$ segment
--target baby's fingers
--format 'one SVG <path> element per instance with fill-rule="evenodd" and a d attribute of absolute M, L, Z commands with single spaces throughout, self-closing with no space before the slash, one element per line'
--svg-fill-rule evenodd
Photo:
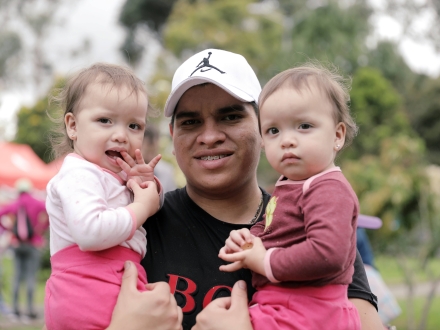
<path fill-rule="evenodd" d="M 142 155 L 141 151 L 138 149 L 136 149 L 135 152 L 136 163 L 139 164 L 145 164 L 145 162 Z"/>
<path fill-rule="evenodd" d="M 240 247 L 246 243 L 250 243 L 252 242 L 252 238 L 253 236 L 248 229 L 242 229 L 240 230 L 234 230 L 230 232 L 229 240 L 233 241 L 234 243 Z"/>
<path fill-rule="evenodd" d="M 129 175 L 131 170 L 131 166 L 125 162 L 125 161 L 120 158 L 116 158 L 116 160 L 118 164 L 124 172 L 128 175 Z"/>
<path fill-rule="evenodd" d="M 136 164 L 135 160 L 125 151 L 120 151 L 121 155 L 126 163 L 131 167 L 134 167 Z"/>
<path fill-rule="evenodd" d="M 241 246 L 243 244 L 239 243 L 238 243 L 231 239 L 231 237 L 229 237 L 225 242 L 225 248 L 226 248 L 225 252 L 228 253 L 238 252 L 242 251 Z"/>
<path fill-rule="evenodd" d="M 233 262 L 240 261 L 244 260 L 246 252 L 227 253 L 224 253 L 223 248 L 222 248 L 219 253 L 218 257 L 225 261 L 229 262 Z"/>
<path fill-rule="evenodd" d="M 155 167 L 160 160 L 161 158 L 161 154 L 159 154 L 153 158 L 153 159 L 147 164 L 153 168 Z"/>
<path fill-rule="evenodd" d="M 242 263 L 239 261 L 226 265 L 221 265 L 219 268 L 220 271 L 229 272 L 233 272 L 238 270 L 242 268 Z"/>

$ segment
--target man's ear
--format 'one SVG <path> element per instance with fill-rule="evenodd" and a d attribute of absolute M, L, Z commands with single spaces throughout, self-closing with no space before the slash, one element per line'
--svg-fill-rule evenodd
<path fill-rule="evenodd" d="M 68 137 L 73 141 L 76 140 L 77 136 L 77 128 L 75 116 L 70 112 L 69 112 L 65 115 L 64 120 Z"/>
<path fill-rule="evenodd" d="M 171 122 L 169 125 L 169 131 L 172 138 L 173 138 L 173 126 Z"/>
<path fill-rule="evenodd" d="M 171 122 L 169 125 L 169 130 L 171 137 L 172 139 L 173 137 L 173 132 L 174 134 L 173 130 L 173 126 Z M 172 153 L 175 157 L 175 151 L 173 147 Z"/>

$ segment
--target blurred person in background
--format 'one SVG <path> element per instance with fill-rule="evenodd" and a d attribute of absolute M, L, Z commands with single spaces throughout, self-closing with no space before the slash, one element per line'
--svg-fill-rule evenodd
<path fill-rule="evenodd" d="M 159 152 L 159 143 L 160 133 L 157 127 L 150 123 L 148 123 L 145 129 L 143 142 L 142 149 L 142 154 L 144 159 L 146 163 L 150 162 Z M 161 182 L 163 189 L 163 193 L 174 190 L 178 187 L 177 186 L 175 180 L 174 173 L 174 169 L 172 165 L 161 158 L 161 161 L 155 166 L 154 172 L 157 177 Z"/>
<path fill-rule="evenodd" d="M 35 198 L 31 195 L 32 183 L 26 179 L 18 179 L 15 185 L 19 195 L 17 199 L 10 203 L 3 205 L 0 209 L 0 217 L 7 215 L 13 216 L 15 220 L 11 228 L 12 234 L 11 245 L 13 253 L 14 261 L 13 294 L 13 314 L 17 317 L 24 316 L 34 320 L 37 316 L 34 304 L 34 295 L 37 275 L 40 265 L 41 254 L 40 250 L 45 244 L 44 234 L 47 229 L 49 224 L 44 201 Z M 20 285 L 26 280 L 27 292 L 27 313 L 21 314 L 19 303 L 19 297 Z"/>

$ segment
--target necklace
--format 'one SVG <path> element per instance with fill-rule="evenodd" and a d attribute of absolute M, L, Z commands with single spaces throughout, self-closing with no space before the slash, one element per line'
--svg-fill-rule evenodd
<path fill-rule="evenodd" d="M 255 214 L 253 218 L 249 221 L 249 224 L 254 224 L 256 222 L 260 215 L 263 207 L 263 195 L 261 192 L 261 196 L 260 201 Z"/>

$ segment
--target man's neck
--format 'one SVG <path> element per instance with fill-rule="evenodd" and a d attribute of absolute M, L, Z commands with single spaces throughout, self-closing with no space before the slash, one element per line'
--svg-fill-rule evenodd
<path fill-rule="evenodd" d="M 263 194 L 258 186 L 257 180 L 255 180 L 238 189 L 234 189 L 233 191 L 214 191 L 208 192 L 199 190 L 187 185 L 186 189 L 191 199 L 200 207 L 209 214 L 215 218 L 229 223 L 240 224 L 248 224 L 253 218 L 258 208 Z"/>

